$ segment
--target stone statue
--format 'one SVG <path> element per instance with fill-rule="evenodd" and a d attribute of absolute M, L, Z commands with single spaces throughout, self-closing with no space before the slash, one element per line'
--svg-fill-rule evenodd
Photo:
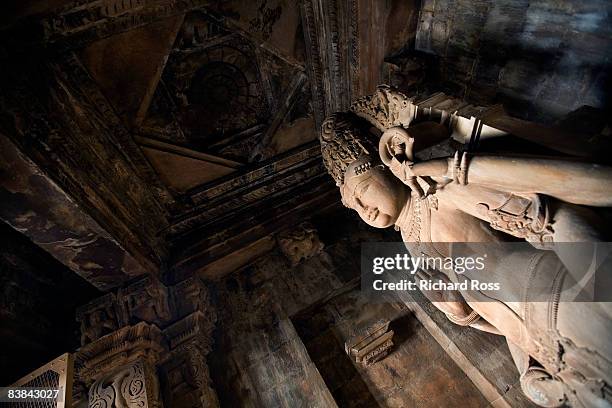
<path fill-rule="evenodd" d="M 400 230 L 409 252 L 434 256 L 448 256 L 452 253 L 451 242 L 497 242 L 524 240 L 534 245 L 529 252 L 492 254 L 487 262 L 489 272 L 493 271 L 523 299 L 530 299 L 531 286 L 550 287 L 550 296 L 544 301 L 530 302 L 490 301 L 490 294 L 467 294 L 460 291 L 430 291 L 425 294 L 452 322 L 505 336 L 520 373 L 523 391 L 533 401 L 542 406 L 610 406 L 612 378 L 612 303 L 559 302 L 559 294 L 572 282 L 565 264 L 577 261 L 564 253 L 544 250 L 552 243 L 606 241 L 604 222 L 595 207 L 612 207 L 612 167 L 561 158 L 459 152 L 448 156 L 418 161 L 417 153 L 450 139 L 450 122 L 414 121 L 417 106 L 401 94 L 383 86 L 376 94 L 357 101 L 349 112 L 334 114 L 324 122 L 320 135 L 324 163 L 339 187 L 344 205 L 355 210 L 366 223 L 377 228 L 394 227 Z M 441 281 L 456 281 L 470 278 L 456 275 L 452 270 L 418 271 L 416 278 Z"/>

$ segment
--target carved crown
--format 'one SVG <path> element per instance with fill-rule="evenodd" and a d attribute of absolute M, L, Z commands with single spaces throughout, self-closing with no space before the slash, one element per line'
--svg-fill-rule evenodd
<path fill-rule="evenodd" d="M 350 110 L 360 117 L 365 119 L 382 131 L 397 126 L 408 127 L 413 119 L 415 114 L 415 105 L 402 93 L 387 85 L 380 85 L 374 94 L 365 96 L 354 101 L 351 105 Z"/>
<path fill-rule="evenodd" d="M 327 118 L 322 125 L 321 136 L 321 147 L 324 164 L 327 169 L 329 174 L 333 177 L 337 185 L 341 186 L 344 182 L 345 171 L 350 164 L 361 158 L 364 162 L 363 172 L 368 170 L 371 165 L 370 160 L 376 160 L 378 156 L 376 152 L 376 145 L 367 129 L 353 113 L 336 113 Z M 368 159 L 364 160 L 365 155 Z"/>

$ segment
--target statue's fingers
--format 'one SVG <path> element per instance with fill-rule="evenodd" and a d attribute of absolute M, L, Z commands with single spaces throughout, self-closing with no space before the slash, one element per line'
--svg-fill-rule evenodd
<path fill-rule="evenodd" d="M 407 186 L 417 194 L 419 198 L 423 198 L 424 196 L 424 192 L 420 185 L 417 181 L 416 177 L 410 176 L 412 177 L 407 178 L 406 182 Z"/>
<path fill-rule="evenodd" d="M 434 194 L 436 190 L 436 183 L 431 177 L 427 176 L 422 176 L 424 177 L 420 177 L 427 185 L 427 194 Z"/>

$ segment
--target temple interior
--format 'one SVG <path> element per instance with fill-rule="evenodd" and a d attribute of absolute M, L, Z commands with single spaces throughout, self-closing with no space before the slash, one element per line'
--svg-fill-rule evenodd
<path fill-rule="evenodd" d="M 65 402 L 21 403 L 17 406 L 121 408 L 298 407 L 612 407 L 612 303 L 585 302 L 583 307 L 542 298 L 531 307 L 527 271 L 549 285 L 554 252 L 537 247 L 558 242 L 607 241 L 612 231 L 612 1 L 600 0 L 2 0 L 0 12 L 0 386 L 62 388 Z M 521 292 L 521 300 L 489 302 L 482 308 L 468 299 L 439 299 L 417 290 L 372 299 L 364 289 L 364 243 L 473 242 L 531 242 L 529 254 L 496 265 Z M 611 302 L 610 268 L 601 286 L 595 285 L 600 300 Z M 523 265 L 537 256 L 542 268 Z M 362 180 L 380 180 L 364 189 Z"/>

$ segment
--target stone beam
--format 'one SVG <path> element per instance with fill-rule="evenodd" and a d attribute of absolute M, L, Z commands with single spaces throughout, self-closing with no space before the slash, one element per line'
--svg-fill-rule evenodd
<path fill-rule="evenodd" d="M 291 225 L 296 225 L 314 215 L 338 206 L 340 201 L 335 187 L 325 173 L 318 177 L 278 196 L 271 200 L 263 200 L 257 205 L 237 213 L 232 217 L 221 220 L 217 223 L 196 230 L 174 243 L 176 250 L 173 255 L 172 281 L 181 279 L 194 273 L 198 273 L 206 279 L 217 279 L 237 269 L 273 247 L 275 243 L 268 241 L 271 235 Z"/>
<path fill-rule="evenodd" d="M 219 222 L 222 218 L 251 207 L 261 201 L 272 198 L 313 178 L 326 173 L 320 158 L 320 148 L 317 140 L 288 152 L 260 165 L 254 169 L 246 169 L 237 174 L 231 174 L 199 190 L 195 190 L 187 197 L 194 205 L 190 210 L 171 220 L 169 232 L 172 236 L 176 237 L 198 227 L 203 227 L 212 223 Z"/>
<path fill-rule="evenodd" d="M 118 285 L 124 280 L 143 273 L 157 274 L 165 259 L 166 244 L 162 233 L 167 223 L 163 200 L 163 190 L 155 188 L 155 177 L 140 149 L 74 54 L 68 54 L 43 64 L 35 54 L 29 58 L 8 60 L 2 66 L 4 73 L 0 81 L 0 132 L 29 163 L 23 170 L 40 176 L 47 188 L 29 190 L 29 204 L 43 205 L 51 199 L 49 189 L 56 192 L 55 213 L 44 207 L 30 207 L 38 222 L 21 218 L 22 214 L 7 214 L 6 221 L 17 229 L 32 228 L 31 240 L 42 245 L 57 242 L 57 246 L 45 246 L 48 251 L 101 290 Z M 55 220 L 58 236 L 41 235 L 46 227 L 43 221 L 46 217 Z M 22 177 L 19 172 L 21 168 L 13 166 L 6 175 L 7 180 Z M 70 221 L 73 214 L 79 214 L 76 221 Z M 84 252 L 84 247 L 91 247 L 93 252 Z"/>
<path fill-rule="evenodd" d="M 153 265 L 143 265 L 138 261 L 116 240 L 90 216 L 34 163 L 30 160 L 5 136 L 0 134 L 0 218 L 73 270 L 97 288 L 104 291 L 116 286 L 129 279 L 149 272 Z"/>

